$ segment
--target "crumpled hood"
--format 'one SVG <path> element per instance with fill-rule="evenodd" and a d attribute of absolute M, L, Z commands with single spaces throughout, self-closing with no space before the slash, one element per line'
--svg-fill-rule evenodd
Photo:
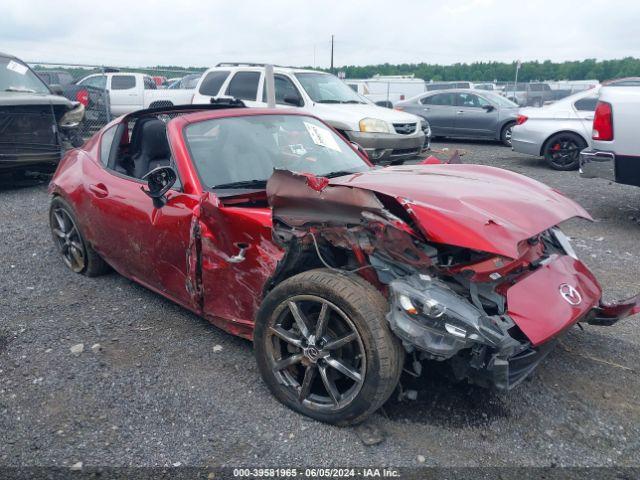
<path fill-rule="evenodd" d="M 330 184 L 361 188 L 396 198 L 407 210 L 428 240 L 497 254 L 512 258 L 519 258 L 518 243 L 573 217 L 592 218 L 581 206 L 549 187 L 528 177 L 505 170 L 481 165 L 450 164 L 446 165 L 420 165 L 389 167 L 331 179 Z"/>

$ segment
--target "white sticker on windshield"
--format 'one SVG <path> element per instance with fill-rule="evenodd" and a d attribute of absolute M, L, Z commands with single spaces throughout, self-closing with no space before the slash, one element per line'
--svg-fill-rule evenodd
<path fill-rule="evenodd" d="M 21 75 L 23 75 L 27 72 L 28 68 L 27 67 L 16 62 L 12 60 L 10 60 L 7 65 L 6 68 L 15 72 Z"/>
<path fill-rule="evenodd" d="M 329 130 L 319 127 L 316 125 L 307 122 L 303 122 L 314 143 L 324 147 L 341 153 L 341 150 L 337 142 L 332 134 Z"/>

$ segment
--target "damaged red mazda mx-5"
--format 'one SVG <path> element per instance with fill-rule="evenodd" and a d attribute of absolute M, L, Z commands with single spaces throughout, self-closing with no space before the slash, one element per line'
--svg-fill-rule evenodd
<path fill-rule="evenodd" d="M 64 262 L 72 271 L 90 276 L 105 272 L 107 266 L 202 316 L 228 332 L 253 340 L 260 373 L 275 396 L 290 408 L 322 421 L 340 424 L 357 423 L 382 405 L 397 385 L 407 351 L 420 360 L 449 361 L 457 378 L 508 390 L 527 378 L 566 330 L 578 322 L 609 325 L 626 316 L 640 312 L 639 296 L 614 305 L 602 304 L 600 285 L 556 225 L 572 217 L 591 218 L 583 208 L 545 185 L 509 171 L 478 165 L 420 165 L 374 168 L 361 151 L 315 117 L 283 110 L 247 109 L 232 103 L 142 111 L 122 117 L 108 125 L 81 148 L 68 152 L 51 182 L 50 225 Z"/>

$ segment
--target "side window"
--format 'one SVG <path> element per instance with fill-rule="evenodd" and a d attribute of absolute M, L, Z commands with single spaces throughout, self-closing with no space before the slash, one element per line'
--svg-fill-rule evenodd
<path fill-rule="evenodd" d="M 227 89 L 226 95 L 228 95 L 243 100 L 255 101 L 257 98 L 257 92 L 260 76 L 260 72 L 238 72 L 233 77 Z"/>
<path fill-rule="evenodd" d="M 111 90 L 126 90 L 130 89 L 135 88 L 136 84 L 135 76 L 131 75 L 114 75 L 111 79 Z"/>
<path fill-rule="evenodd" d="M 211 71 L 206 75 L 201 84 L 199 89 L 199 93 L 203 95 L 212 96 L 217 96 L 223 84 L 227 78 L 230 72 L 228 71 Z"/>
<path fill-rule="evenodd" d="M 478 105 L 481 107 L 489 106 L 492 105 L 491 102 L 490 102 L 484 98 L 479 96 L 476 96 L 476 97 L 478 101 Z"/>
<path fill-rule="evenodd" d="M 79 82 L 79 85 L 84 85 L 99 88 L 104 90 L 106 87 L 106 76 L 102 75 L 99 75 L 87 78 Z"/>
<path fill-rule="evenodd" d="M 481 106 L 479 101 L 479 97 L 473 94 L 467 93 L 457 93 L 456 96 L 456 105 L 461 107 L 474 108 L 478 108 Z"/>
<path fill-rule="evenodd" d="M 426 105 L 445 106 L 453 106 L 453 94 L 449 93 L 441 93 L 443 94 L 438 94 L 426 97 L 421 100 L 421 104 L 422 103 Z"/>
<path fill-rule="evenodd" d="M 64 72 L 66 73 L 61 73 L 60 76 L 59 81 L 60 79 L 61 84 L 65 85 L 69 84 L 73 82 L 73 78 L 71 75 L 71 74 Z"/>
<path fill-rule="evenodd" d="M 295 99 L 302 104 L 302 99 L 299 92 L 293 83 L 287 77 L 280 75 L 275 75 L 274 79 L 276 99 L 276 103 L 282 105 L 293 105 L 293 103 L 288 103 L 283 99 L 287 98 L 292 100 Z M 263 91 L 263 102 L 267 101 L 266 83 L 265 81 Z"/>
<path fill-rule="evenodd" d="M 156 84 L 152 78 L 144 75 L 143 79 L 144 85 L 144 89 L 147 90 L 154 90 L 158 89 Z"/>
<path fill-rule="evenodd" d="M 118 125 L 114 125 L 108 129 L 104 132 L 101 139 L 100 152 L 100 160 L 103 165 L 107 166 L 109 159 L 109 157 L 114 138 Z"/>
<path fill-rule="evenodd" d="M 586 97 L 579 100 L 574 103 L 575 110 L 583 111 L 594 112 L 598 101 L 598 97 L 590 96 L 591 97 Z"/>
<path fill-rule="evenodd" d="M 52 82 L 51 75 L 50 73 L 40 72 L 36 72 L 39 77 L 48 85 L 50 85 Z"/>

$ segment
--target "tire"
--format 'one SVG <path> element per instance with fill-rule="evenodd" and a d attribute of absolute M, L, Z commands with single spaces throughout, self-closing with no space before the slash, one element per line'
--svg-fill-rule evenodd
<path fill-rule="evenodd" d="M 512 145 L 511 141 L 512 131 L 513 126 L 515 126 L 516 122 L 509 122 L 503 126 L 500 135 L 500 140 L 502 144 L 508 147 L 511 147 Z"/>
<path fill-rule="evenodd" d="M 60 197 L 56 196 L 52 200 L 49 212 L 49 219 L 52 236 L 65 265 L 74 272 L 90 277 L 99 276 L 109 271 L 109 267 L 106 263 L 83 237 L 78 222 L 70 205 Z"/>
<path fill-rule="evenodd" d="M 544 144 L 542 151 L 545 160 L 551 168 L 561 171 L 577 170 L 579 166 L 579 157 L 580 151 L 586 148 L 587 144 L 583 138 L 576 134 L 569 132 L 561 132 L 550 137 Z"/>
<path fill-rule="evenodd" d="M 274 396 L 281 402 L 293 410 L 320 421 L 341 426 L 359 423 L 376 410 L 389 398 L 398 383 L 404 360 L 404 351 L 399 341 L 389 330 L 385 317 L 388 307 L 386 300 L 372 285 L 355 275 L 339 274 L 325 268 L 300 273 L 282 282 L 267 295 L 258 312 L 254 336 L 255 356 L 263 379 Z M 325 308 L 326 327 L 318 331 L 319 318 Z M 343 343 L 336 343 L 335 339 L 348 340 Z M 308 332 L 305 336 L 300 321 Z M 296 321 L 295 312 L 301 313 Z"/>

